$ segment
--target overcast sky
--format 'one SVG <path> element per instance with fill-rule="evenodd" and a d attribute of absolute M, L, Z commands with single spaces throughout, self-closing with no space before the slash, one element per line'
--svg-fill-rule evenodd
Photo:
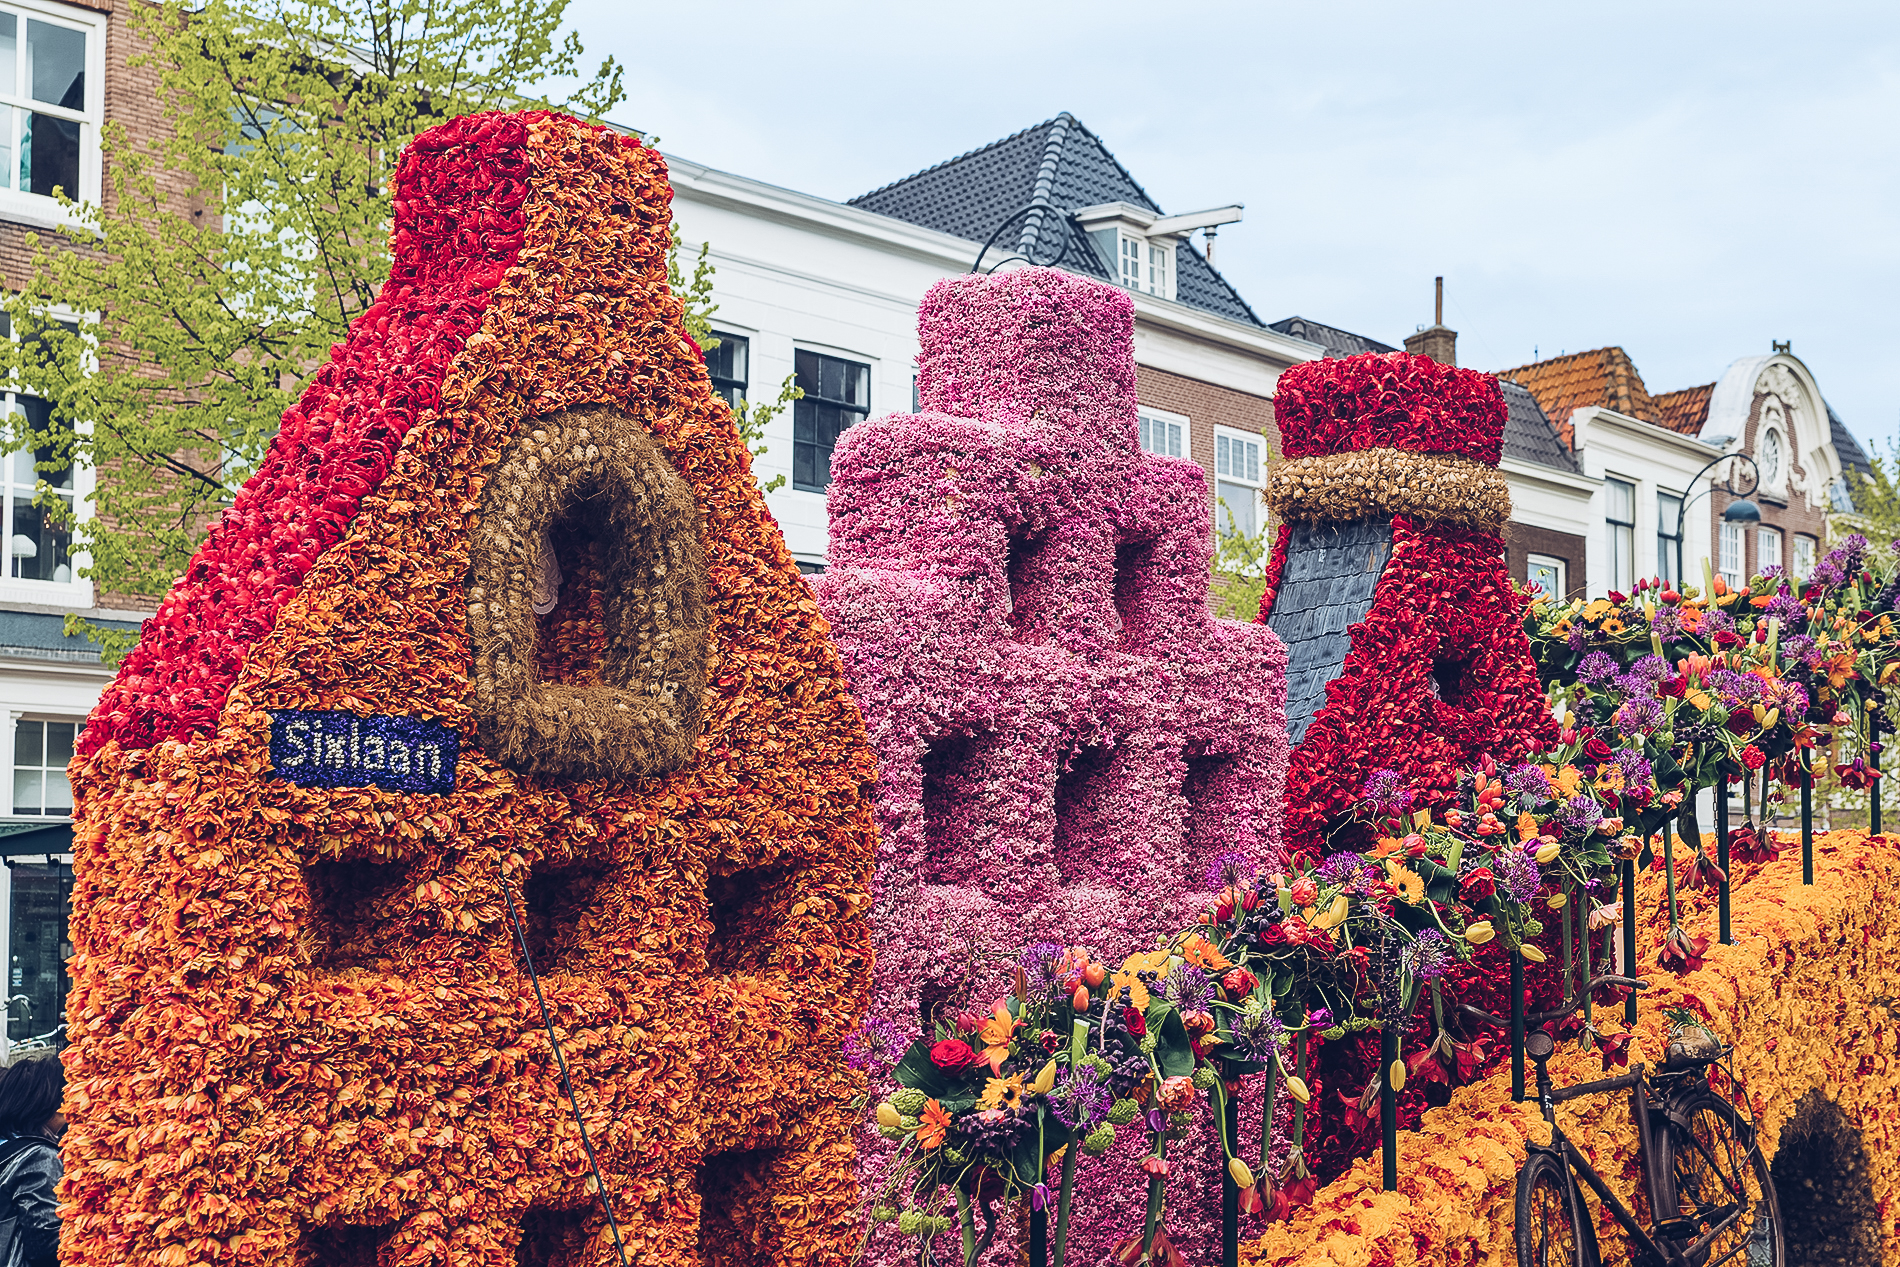
<path fill-rule="evenodd" d="M 1566 351 L 1621 344 L 1653 393 L 1714 381 L 1731 361 L 1787 339 L 1863 442 L 1890 443 L 1900 425 L 1900 4 L 1609 4 L 1102 3 L 1066 8 L 972 0 L 935 6 L 843 3 L 681 5 L 575 0 L 568 14 L 593 59 L 611 53 L 627 66 L 630 98 L 614 115 L 660 137 L 662 149 L 719 168 L 829 198 L 850 197 L 1068 110 L 1097 135 L 1167 213 L 1243 201 L 1246 220 L 1220 233 L 1217 263 L 1264 321 L 1299 314 L 1393 343 L 1431 317 L 1431 278 L 1443 273 L 1461 364 L 1496 370 Z"/>

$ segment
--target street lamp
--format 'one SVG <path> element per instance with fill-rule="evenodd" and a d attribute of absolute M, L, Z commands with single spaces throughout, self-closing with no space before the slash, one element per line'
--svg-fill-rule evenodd
<path fill-rule="evenodd" d="M 1743 494 L 1755 492 L 1759 486 L 1759 469 L 1750 455 L 1739 453 L 1719 456 L 1708 463 L 1691 478 L 1689 487 L 1719 463 L 1732 461 L 1746 464 L 1752 476 L 1745 489 L 1737 487 L 1733 468 L 1719 485 L 1713 481 L 1708 489 L 1680 501 L 1674 541 L 1677 550 L 1676 573 L 1682 572 L 1681 555 L 1688 507 L 1694 501 L 1711 494 L 1719 487 L 1734 499 L 1724 508 L 1722 519 L 1729 523 L 1758 523 L 1762 520 L 1759 506 Z M 1672 578 L 1678 586 L 1683 583 L 1683 578 L 1679 575 Z"/>

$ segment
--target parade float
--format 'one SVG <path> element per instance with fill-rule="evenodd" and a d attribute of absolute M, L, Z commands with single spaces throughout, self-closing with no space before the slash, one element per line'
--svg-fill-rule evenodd
<path fill-rule="evenodd" d="M 1738 1108 L 1781 1189 L 1782 1262 L 1900 1262 L 1900 1141 L 1891 986 L 1900 964 L 1900 856 L 1878 828 L 1883 689 L 1898 672 L 1892 556 L 1851 537 L 1799 582 L 1777 575 L 1564 604 L 1514 590 L 1500 563 L 1499 397 L 1491 379 L 1396 353 L 1289 369 L 1275 402 L 1287 452 L 1269 484 L 1280 524 L 1260 624 L 1208 617 L 1209 500 L 1199 467 L 1137 451 L 1130 299 L 1116 288 L 1032 267 L 939 284 L 920 312 L 919 413 L 859 424 L 836 452 L 831 571 L 813 590 L 797 575 L 666 282 L 670 198 L 662 159 L 635 139 L 548 113 L 474 115 L 419 137 L 398 167 L 391 279 L 285 419 L 267 460 L 182 575 L 90 720 L 72 770 L 77 800 L 62 1261 L 72 1264 L 561 1265 L 941 1263 L 1391 1264 L 1511 1261 L 1519 1171 L 1553 1136 L 1525 1089 L 1526 1015 L 1565 1001 L 1547 1063 L 1567 1083 L 1666 1061 L 1691 1031 L 1734 1047 L 1705 1077 Z M 1629 1112 L 1601 1096 L 1553 1110 L 1618 1201 L 1645 1202 Z M 1874 832 L 1812 830 L 1815 774 L 1870 796 Z M 1800 834 L 1751 819 L 1773 786 L 1802 795 Z M 1629 1255 L 1626 1231 L 1600 1203 L 1581 1210 L 1606 1261 Z"/>

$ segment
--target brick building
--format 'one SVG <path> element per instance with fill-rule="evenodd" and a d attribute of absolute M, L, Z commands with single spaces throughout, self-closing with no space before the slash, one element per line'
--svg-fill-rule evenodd
<path fill-rule="evenodd" d="M 56 471 L 39 466 L 31 449 L 6 456 L 0 499 L 7 549 L 0 591 L 0 760 L 6 763 L 11 798 L 0 811 L 0 852 L 8 863 L 0 879 L 0 955 L 7 965 L 7 1018 L 0 1046 L 49 1036 L 63 1018 L 66 896 L 70 888 L 70 792 L 64 771 L 75 736 L 109 678 L 96 643 L 63 634 L 68 612 L 123 629 L 133 629 L 150 607 L 118 596 L 100 596 L 82 573 L 87 559 L 34 502 L 41 480 L 85 517 L 94 474 L 85 468 Z M 119 123 L 134 141 L 157 135 L 163 123 L 154 70 L 128 64 L 137 47 L 127 22 L 125 0 L 61 3 L 50 0 L 0 1 L 0 192 L 0 272 L 9 288 L 24 286 L 33 271 L 28 235 L 38 232 L 42 249 L 67 249 L 51 231 L 72 220 L 53 195 L 56 188 L 85 203 L 111 202 L 110 174 L 101 155 L 100 128 Z M 32 396 L 10 390 L 4 403 L 15 424 L 46 425 L 51 410 Z"/>

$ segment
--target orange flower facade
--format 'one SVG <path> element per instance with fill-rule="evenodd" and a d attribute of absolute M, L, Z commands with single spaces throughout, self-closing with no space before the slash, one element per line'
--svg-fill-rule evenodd
<path fill-rule="evenodd" d="M 618 1261 L 517 937 L 526 943 L 631 1263 L 846 1263 L 858 1241 L 850 1101 L 863 1090 L 837 1053 L 868 999 L 872 758 L 826 630 L 750 475 L 748 456 L 665 287 L 669 192 L 662 158 L 633 139 L 550 114 L 458 119 L 412 146 L 398 176 L 392 280 L 288 418 L 270 460 L 201 550 L 96 712 L 79 760 L 62 1262 L 88 1265 L 245 1263 L 461 1267 Z"/>

